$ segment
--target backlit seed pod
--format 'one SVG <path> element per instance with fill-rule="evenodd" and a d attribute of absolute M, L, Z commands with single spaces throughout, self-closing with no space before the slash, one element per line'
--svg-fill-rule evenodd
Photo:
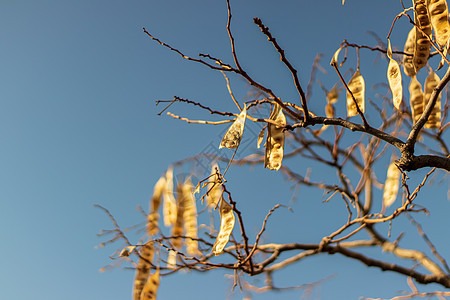
<path fill-rule="evenodd" d="M 425 128 L 430 129 L 437 129 L 441 127 L 441 107 L 440 92 L 432 111 L 427 121 L 424 126 Z M 433 91 L 439 83 L 440 79 L 436 73 L 435 74 L 431 69 L 431 73 L 427 77 L 425 81 L 424 102 L 424 110 L 425 110 L 430 100 L 431 95 Z"/>
<path fill-rule="evenodd" d="M 264 138 L 265 131 L 267 126 L 264 126 L 261 130 L 258 136 L 257 141 L 257 148 L 259 149 L 262 142 Z"/>
<path fill-rule="evenodd" d="M 424 96 L 422 91 L 422 87 L 418 80 L 417 80 L 415 75 L 411 79 L 409 87 L 410 99 L 410 103 L 412 115 L 413 123 L 414 125 L 419 120 L 422 115 L 424 108 Z"/>
<path fill-rule="evenodd" d="M 212 249 L 212 251 L 216 256 L 221 253 L 228 242 L 231 234 L 234 227 L 235 221 L 235 217 L 231 205 L 227 203 L 223 198 L 221 201 L 219 211 L 220 209 L 221 223 L 220 230 Z"/>
<path fill-rule="evenodd" d="M 183 186 L 183 196 L 185 199 L 185 208 L 183 217 L 184 219 L 184 228 L 186 233 L 186 237 L 191 237 L 186 239 L 186 246 L 187 254 L 192 255 L 201 255 L 198 249 L 198 241 L 196 240 L 198 231 L 197 230 L 197 215 L 196 200 L 194 196 L 193 190 L 193 186 L 189 178 L 185 182 Z"/>
<path fill-rule="evenodd" d="M 428 60 L 431 46 L 428 37 L 431 37 L 432 31 L 431 27 L 431 23 L 429 19 L 428 10 L 426 5 L 425 0 L 414 0 L 414 9 L 415 23 L 421 30 L 416 27 L 415 42 L 413 62 L 416 72 L 424 66 L 425 66 Z M 422 34 L 425 33 L 426 35 Z"/>
<path fill-rule="evenodd" d="M 219 182 L 219 179 L 217 174 L 216 173 L 216 169 L 219 170 L 219 168 L 216 162 L 212 163 L 211 175 L 213 175 L 209 178 L 209 182 L 207 187 L 209 192 L 206 196 L 207 203 L 209 207 L 211 207 L 215 208 L 219 202 L 222 194 L 222 188 Z"/>
<path fill-rule="evenodd" d="M 144 286 L 140 297 L 140 300 L 156 300 L 157 296 L 157 292 L 160 282 L 159 269 L 157 269 L 155 273 L 150 276 L 149 277 Z"/>
<path fill-rule="evenodd" d="M 414 26 L 410 31 L 406 40 L 404 48 L 404 52 L 412 55 L 404 55 L 403 58 L 403 65 L 404 71 L 406 75 L 411 77 L 417 74 L 416 73 L 416 72 L 413 61 L 413 57 L 415 46 L 415 41 L 416 29 Z"/>
<path fill-rule="evenodd" d="M 157 182 L 155 185 L 153 194 L 150 203 L 150 213 L 147 218 L 147 231 L 149 235 L 153 235 L 157 232 L 159 215 L 158 210 L 161 202 L 161 198 L 163 194 L 166 187 L 166 180 L 164 176 L 162 176 Z"/>
<path fill-rule="evenodd" d="M 230 149 L 234 149 L 238 147 L 242 138 L 247 112 L 246 106 L 244 106 L 244 108 L 241 112 L 237 118 L 229 128 L 225 134 L 220 144 L 219 149 L 225 147 Z"/>
<path fill-rule="evenodd" d="M 334 85 L 332 89 L 328 92 L 326 96 L 327 100 L 327 103 L 332 104 L 336 103 L 338 100 L 338 90 L 337 85 L 338 84 Z"/>
<path fill-rule="evenodd" d="M 176 266 L 176 257 L 177 253 L 175 251 L 171 250 L 170 250 L 168 255 L 167 262 L 167 268 L 172 269 L 174 269 Z"/>
<path fill-rule="evenodd" d="M 388 167 L 387 176 L 384 186 L 383 199 L 383 206 L 386 208 L 392 205 L 395 201 L 396 200 L 399 188 L 400 171 L 399 170 L 393 161 Z"/>
<path fill-rule="evenodd" d="M 277 104 L 275 106 L 270 118 L 270 119 L 275 121 L 277 123 L 283 126 L 279 126 L 269 123 L 268 126 L 268 132 L 266 144 L 265 159 L 265 164 L 264 166 L 271 170 L 279 170 L 282 164 L 285 137 L 285 133 L 283 130 L 286 123 L 286 119 L 280 106 Z"/>
<path fill-rule="evenodd" d="M 400 103 L 401 105 L 403 95 L 402 94 L 403 89 L 402 88 L 402 81 L 400 68 L 398 64 L 392 57 L 392 52 L 390 40 L 388 40 L 388 49 L 387 54 L 390 60 L 387 72 L 387 76 L 389 84 L 393 97 L 393 101 L 394 107 L 400 110 Z"/>
<path fill-rule="evenodd" d="M 163 201 L 164 199 L 163 208 L 163 212 L 164 222 L 165 226 L 170 226 L 174 224 L 176 219 L 176 211 L 177 211 L 175 198 L 173 194 L 173 170 L 171 166 L 167 171 L 166 174 L 166 187 L 163 193 Z"/>
<path fill-rule="evenodd" d="M 184 214 L 186 206 L 187 201 L 185 193 L 183 193 L 183 185 L 182 183 L 178 183 L 177 188 L 177 207 L 176 220 L 172 229 L 172 236 L 182 236 L 183 234 Z M 181 246 L 182 246 L 182 242 L 181 238 L 177 237 L 178 238 L 172 238 L 172 244 L 175 249 L 180 250 Z"/>
<path fill-rule="evenodd" d="M 332 104 L 331 103 L 327 103 L 329 104 L 326 104 L 325 109 L 325 113 L 327 118 L 334 118 L 335 116 L 335 110 Z"/>
<path fill-rule="evenodd" d="M 447 0 L 428 0 L 428 8 L 429 14 L 431 21 L 432 26 L 434 30 L 436 41 L 440 47 L 445 46 L 450 36 L 450 28 L 448 11 Z"/>
<path fill-rule="evenodd" d="M 153 261 L 154 250 L 153 246 L 150 242 L 141 247 L 140 252 L 140 257 L 137 265 L 133 291 L 133 300 L 140 300 L 142 291 L 145 284 L 149 276 L 151 266 L 149 262 Z"/>
<path fill-rule="evenodd" d="M 365 111 L 365 83 L 363 78 L 358 69 L 348 83 L 348 87 L 352 93 L 361 112 L 364 113 Z M 347 90 L 347 116 L 349 117 L 354 116 L 358 114 L 355 103 L 350 93 Z"/>

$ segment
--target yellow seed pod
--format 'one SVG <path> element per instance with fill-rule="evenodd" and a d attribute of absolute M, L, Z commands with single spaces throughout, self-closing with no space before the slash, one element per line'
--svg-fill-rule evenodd
<path fill-rule="evenodd" d="M 328 92 L 326 96 L 327 100 L 327 103 L 332 104 L 336 103 L 338 100 L 338 90 L 337 85 L 338 84 L 334 85 L 332 89 Z"/>
<path fill-rule="evenodd" d="M 164 223 L 166 227 L 170 226 L 174 224 L 176 219 L 176 211 L 177 211 L 175 198 L 173 194 L 173 170 L 171 166 L 167 171 L 166 174 L 166 187 L 163 193 L 163 201 L 164 199 L 163 207 L 163 211 Z"/>
<path fill-rule="evenodd" d="M 282 164 L 283 154 L 284 148 L 285 134 L 283 130 L 286 123 L 286 119 L 280 106 L 276 104 L 270 118 L 282 126 L 278 126 L 270 123 L 268 125 L 268 132 L 266 144 L 265 159 L 265 164 L 264 166 L 271 170 L 279 170 Z"/>
<path fill-rule="evenodd" d="M 216 256 L 221 253 L 228 242 L 231 234 L 234 227 L 235 221 L 235 217 L 231 205 L 227 203 L 223 198 L 221 201 L 219 211 L 220 209 L 221 223 L 220 230 L 212 249 L 212 251 Z"/>
<path fill-rule="evenodd" d="M 413 57 L 415 46 L 415 41 L 416 29 L 414 26 L 410 31 L 404 46 L 404 52 L 408 54 L 412 54 L 410 55 L 412 56 L 406 55 L 403 56 L 403 65 L 404 71 L 406 75 L 411 77 L 417 74 L 416 73 L 416 72 L 413 61 Z"/>
<path fill-rule="evenodd" d="M 422 91 L 422 87 L 418 80 L 417 80 L 416 76 L 412 76 L 411 79 L 409 87 L 410 99 L 410 103 L 412 115 L 413 123 L 414 125 L 419 120 L 422 115 L 424 108 L 424 96 Z"/>
<path fill-rule="evenodd" d="M 392 205 L 395 201 L 398 193 L 399 187 L 400 172 L 394 162 L 390 162 L 392 163 L 388 166 L 387 177 L 384 185 L 383 200 L 383 206 L 386 208 Z"/>
<path fill-rule="evenodd" d="M 445 46 L 450 36 L 450 27 L 448 10 L 447 1 L 445 0 L 428 0 L 428 8 L 429 14 L 431 21 L 432 26 L 434 30 L 436 41 L 440 47 Z"/>
<path fill-rule="evenodd" d="M 168 255 L 167 262 L 167 268 L 172 269 L 174 269 L 176 266 L 176 257 L 177 253 L 175 251 L 171 250 L 170 250 Z"/>
<path fill-rule="evenodd" d="M 177 207 L 176 220 L 172 229 L 172 236 L 183 236 L 184 215 L 187 199 L 186 200 L 186 195 L 183 191 L 183 184 L 178 182 L 177 187 Z M 182 242 L 181 238 L 177 237 L 178 238 L 172 238 L 172 244 L 175 249 L 180 250 L 181 246 L 182 246 Z"/>
<path fill-rule="evenodd" d="M 392 52 L 390 40 L 388 40 L 388 49 L 387 54 L 390 60 L 387 72 L 387 76 L 390 88 L 393 95 L 393 103 L 396 108 L 400 111 L 400 103 L 401 105 L 403 95 L 402 94 L 403 89 L 402 88 L 402 81 L 400 68 L 398 64 L 392 57 Z"/>
<path fill-rule="evenodd" d="M 350 80 L 348 86 L 357 102 L 358 106 L 362 113 L 366 112 L 365 111 L 365 83 L 363 78 L 358 69 Z M 354 116 L 358 114 L 355 103 L 350 93 L 347 90 L 347 116 L 349 117 Z"/>
<path fill-rule="evenodd" d="M 238 147 L 242 138 L 245 123 L 247 112 L 246 106 L 244 106 L 244 108 L 241 112 L 237 118 L 229 128 L 225 134 L 220 144 L 219 149 L 225 147 L 230 149 L 234 149 Z"/>
<path fill-rule="evenodd" d="M 218 171 L 220 169 L 215 161 L 212 165 L 211 174 L 212 175 L 209 179 L 208 188 L 209 193 L 206 196 L 207 204 L 211 207 L 217 207 L 215 206 L 219 203 L 222 193 L 222 188 L 220 184 L 219 183 L 219 179 L 217 174 L 216 176 L 216 167 Z"/>
<path fill-rule="evenodd" d="M 147 231 L 149 235 L 153 235 L 157 232 L 159 215 L 158 210 L 161 202 L 161 198 L 163 194 L 166 187 L 166 180 L 164 176 L 162 176 L 157 182 L 154 187 L 154 191 L 150 201 L 150 213 L 147 218 Z"/>
<path fill-rule="evenodd" d="M 425 0 L 414 0 L 414 9 L 415 23 L 421 30 L 416 27 L 415 42 L 413 62 L 416 72 L 424 66 L 425 66 L 428 60 L 431 46 L 428 37 L 431 37 L 432 31 L 431 27 L 431 23 L 429 19 L 428 10 L 426 5 Z M 424 32 L 427 36 L 423 35 Z"/>
<path fill-rule="evenodd" d="M 326 103 L 325 109 L 325 113 L 327 118 L 334 118 L 335 116 L 335 110 L 334 106 L 330 103 L 328 103 L 327 105 Z"/>
<path fill-rule="evenodd" d="M 153 261 L 154 251 L 154 247 L 150 242 L 141 247 L 140 252 L 140 257 L 137 265 L 135 278 L 134 282 L 133 293 L 133 300 L 140 300 L 142 291 L 145 284 L 146 283 L 150 273 L 150 268 L 151 266 L 149 262 Z"/>
<path fill-rule="evenodd" d="M 441 127 L 441 98 L 440 100 L 441 95 L 439 94 L 436 101 L 435 105 L 426 123 L 425 123 L 424 127 L 428 129 L 437 129 Z M 439 83 L 440 79 L 436 73 L 435 74 L 432 69 L 430 73 L 427 77 L 425 81 L 424 102 L 424 109 L 426 108 L 430 99 L 431 95 L 433 91 Z"/>
<path fill-rule="evenodd" d="M 160 283 L 160 279 L 159 270 L 158 268 L 155 273 L 150 276 L 149 277 L 144 286 L 140 297 L 140 300 L 156 300 L 157 296 L 157 291 Z"/>
<path fill-rule="evenodd" d="M 194 196 L 193 190 L 193 186 L 189 178 L 184 182 L 182 194 L 185 199 L 185 208 L 183 217 L 184 219 L 184 227 L 186 234 L 185 234 L 188 238 L 186 238 L 186 246 L 187 254 L 192 255 L 202 255 L 198 249 L 198 240 L 189 239 L 192 238 L 197 238 L 198 231 L 197 228 L 197 215 L 196 200 Z"/>

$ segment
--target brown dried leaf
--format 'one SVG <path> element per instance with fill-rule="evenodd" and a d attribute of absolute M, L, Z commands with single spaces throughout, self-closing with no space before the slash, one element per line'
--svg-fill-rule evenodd
<path fill-rule="evenodd" d="M 361 112 L 364 113 L 365 111 L 365 83 L 363 78 L 358 69 L 350 80 L 348 86 L 352 93 L 356 101 Z M 354 116 L 358 114 L 355 103 L 350 93 L 347 90 L 347 116 L 349 117 Z"/>
<path fill-rule="evenodd" d="M 393 95 L 393 103 L 396 108 L 400 111 L 400 103 L 401 105 L 403 95 L 402 94 L 403 89 L 402 88 L 402 81 L 400 68 L 398 64 L 392 57 L 392 52 L 390 40 L 388 40 L 388 57 L 390 58 L 390 62 L 388 66 L 387 75 L 388 80 L 391 91 Z"/>
<path fill-rule="evenodd" d="M 439 94 L 434 107 L 427 121 L 424 126 L 425 128 L 430 129 L 437 129 L 441 127 L 441 96 L 439 92 Z M 426 107 L 431 97 L 432 92 L 436 87 L 440 81 L 440 79 L 436 73 L 431 70 L 430 74 L 427 77 L 425 81 L 424 102 L 424 110 Z"/>
<path fill-rule="evenodd" d="M 419 120 L 423 113 L 424 109 L 424 96 L 422 91 L 422 87 L 418 80 L 417 80 L 416 76 L 412 76 L 411 79 L 409 87 L 410 99 L 410 103 L 412 115 L 413 123 L 414 125 Z"/>
<path fill-rule="evenodd" d="M 447 1 L 445 0 L 428 0 L 428 8 L 429 14 L 431 21 L 432 26 L 434 30 L 436 41 L 440 47 L 445 46 L 450 36 L 450 27 L 448 10 Z"/>
<path fill-rule="evenodd" d="M 388 167 L 387 176 L 384 186 L 383 199 L 383 206 L 386 208 L 392 205 L 395 201 L 397 197 L 399 186 L 400 172 L 397 167 L 393 161 Z"/>
<path fill-rule="evenodd" d="M 235 221 L 235 217 L 231 205 L 227 203 L 223 198 L 221 201 L 219 211 L 220 209 L 221 223 L 220 230 L 212 249 L 212 251 L 216 256 L 221 253 L 228 242 L 231 234 L 234 227 Z"/>
<path fill-rule="evenodd" d="M 283 126 L 279 126 L 272 124 L 268 124 L 268 131 L 266 144 L 265 161 L 265 167 L 271 170 L 279 170 L 282 164 L 285 136 L 284 127 L 286 124 L 286 119 L 280 106 L 278 104 L 274 106 L 274 109 L 270 117 L 270 119 Z"/>
<path fill-rule="evenodd" d="M 234 149 L 238 147 L 242 138 L 243 133 L 244 129 L 247 112 L 246 106 L 244 106 L 244 108 L 241 112 L 237 118 L 229 128 L 225 134 L 220 144 L 219 149 L 225 147 L 230 149 Z"/>
<path fill-rule="evenodd" d="M 160 283 L 160 279 L 159 270 L 158 268 L 155 273 L 150 276 L 149 277 L 144 286 L 140 297 L 140 300 L 156 300 L 157 296 L 157 291 Z"/>

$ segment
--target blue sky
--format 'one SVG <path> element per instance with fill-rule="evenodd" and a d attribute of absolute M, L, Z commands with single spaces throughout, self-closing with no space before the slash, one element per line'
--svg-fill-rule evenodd
<path fill-rule="evenodd" d="M 1 0 L 0 5 L 0 236 L 2 243 L 0 250 L 0 299 L 32 299 L 52 300 L 105 299 L 130 299 L 134 272 L 118 268 L 103 273 L 98 270 L 108 264 L 115 247 L 95 248 L 103 240 L 95 235 L 102 229 L 112 228 L 108 218 L 92 205 L 99 204 L 108 208 L 123 227 L 143 221 L 137 206 L 147 208 L 153 185 L 171 163 L 202 151 L 212 143 L 218 144 L 226 126 L 190 125 L 157 113 L 163 108 L 155 105 L 155 100 L 170 100 L 175 95 L 204 103 L 220 110 L 235 111 L 222 75 L 192 62 L 188 62 L 154 42 L 143 33 L 142 26 L 162 40 L 192 56 L 202 52 L 232 62 L 226 28 L 226 2 L 206 0 L 60 1 Z M 329 74 L 320 74 L 320 79 L 329 89 L 338 79 L 327 63 L 344 38 L 360 44 L 376 45 L 376 41 L 366 31 L 373 31 L 384 39 L 396 14 L 401 11 L 400 1 L 348 1 L 343 7 L 339 0 L 304 1 L 244 1 L 231 1 L 233 12 L 233 28 L 238 55 L 245 69 L 257 80 L 269 86 L 281 97 L 296 103 L 298 98 L 290 76 L 274 50 L 251 20 L 260 17 L 285 50 L 287 56 L 298 70 L 302 85 L 306 85 L 315 55 L 323 52 L 322 65 Z M 295 214 L 280 210 L 269 220 L 273 230 L 267 232 L 265 239 L 277 242 L 288 241 L 286 227 L 298 226 L 294 233 L 303 241 L 313 243 L 341 223 L 333 218 L 335 211 L 342 208 L 342 203 L 321 204 L 323 192 L 302 188 L 296 202 L 290 203 L 292 192 L 280 174 L 256 166 L 252 168 L 232 167 L 229 172 L 229 187 L 241 207 L 251 234 L 257 233 L 268 210 L 278 203 L 291 204 Z M 295 285 L 313 282 L 334 274 L 314 294 L 315 299 L 357 299 L 361 296 L 388 297 L 408 288 L 404 278 L 337 257 L 321 256 L 289 267 L 274 278 L 279 285 Z M 162 278 L 158 299 L 212 299 L 242 299 L 244 295 L 237 292 L 230 294 L 231 279 L 224 278 L 224 272 L 218 271 L 202 275 L 186 273 Z M 450 252 L 450 244 L 445 237 L 449 223 L 448 179 L 440 173 L 433 186 L 423 189 L 429 196 L 419 199 L 430 209 L 432 218 L 420 217 L 428 229 L 435 229 L 435 242 L 443 254 Z M 369 83 L 386 82 L 386 59 L 373 63 L 376 54 L 361 50 L 361 72 Z M 220 120 L 186 105 L 176 104 L 169 111 L 188 117 Z M 392 38 L 393 46 L 402 49 L 409 25 L 404 18 L 395 28 Z M 237 99 L 244 99 L 249 88 L 240 78 L 230 77 L 231 83 Z M 316 87 L 309 105 L 313 111 L 322 112 L 325 101 L 320 89 Z M 300 299 L 301 291 L 276 294 L 279 299 Z M 418 170 L 411 178 L 414 183 L 427 172 Z M 300 173 L 305 174 L 307 167 L 293 160 Z M 255 295 L 253 299 L 272 299 L 273 294 Z M 322 177 L 320 167 L 314 166 L 313 176 Z M 354 54 L 346 66 L 355 66 Z M 342 101 L 337 113 L 345 113 Z M 403 228 L 394 227 L 393 231 L 398 234 Z M 257 150 L 249 146 L 246 153 Z M 398 222 L 409 227 L 407 220 Z"/>

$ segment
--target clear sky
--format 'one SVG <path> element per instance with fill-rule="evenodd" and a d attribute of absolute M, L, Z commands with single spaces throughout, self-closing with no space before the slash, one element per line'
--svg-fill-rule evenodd
<path fill-rule="evenodd" d="M 94 204 L 107 207 L 123 227 L 144 221 L 136 207 L 147 209 L 153 185 L 171 163 L 203 151 L 212 144 L 217 145 L 227 126 L 190 125 L 165 115 L 158 116 L 161 106 L 155 106 L 155 100 L 169 100 L 175 95 L 204 103 L 221 110 L 236 111 L 221 74 L 188 61 L 160 46 L 143 33 L 142 26 L 162 40 L 193 56 L 202 51 L 232 64 L 226 28 L 227 14 L 225 0 L 139 0 L 123 1 L 77 0 L 0 0 L 0 179 L 0 299 L 85 300 L 130 299 L 135 272 L 119 268 L 100 273 L 117 247 L 95 248 L 105 240 L 95 235 L 102 229 L 112 229 L 110 220 Z M 290 77 L 273 48 L 252 21 L 252 17 L 260 17 L 285 50 L 287 56 L 298 70 L 303 85 L 307 84 L 312 63 L 317 53 L 323 53 L 322 67 L 329 73 L 320 75 L 320 79 L 329 89 L 338 80 L 328 64 L 333 53 L 344 39 L 361 44 L 375 45 L 376 41 L 367 31 L 376 32 L 384 41 L 395 15 L 401 11 L 400 1 L 385 0 L 375 1 L 348 0 L 344 7 L 339 0 L 300 1 L 232 0 L 233 20 L 232 27 L 236 40 L 237 51 L 244 68 L 258 80 L 272 88 L 278 96 L 294 102 L 299 101 Z M 289 204 L 295 213 L 279 210 L 269 222 L 274 227 L 263 238 L 275 242 L 289 241 L 285 227 L 299 226 L 295 232 L 301 241 L 315 243 L 339 224 L 331 218 L 342 203 L 322 205 L 322 192 L 302 188 L 295 202 L 291 203 L 292 191 L 281 175 L 256 166 L 251 169 L 234 167 L 229 171 L 229 187 L 247 219 L 246 224 L 254 238 L 268 210 L 278 203 Z M 357 299 L 361 296 L 388 297 L 408 289 L 405 278 L 366 267 L 341 257 L 322 255 L 289 267 L 275 279 L 278 286 L 309 283 L 334 275 L 313 292 L 313 299 Z M 183 274 L 162 278 L 158 299 L 242 299 L 244 294 L 229 291 L 233 281 L 219 271 L 206 274 Z M 429 195 L 419 200 L 431 210 L 431 218 L 421 217 L 427 228 L 435 229 L 434 241 L 444 255 L 450 253 L 448 234 L 450 205 L 447 199 L 448 178 L 439 173 L 432 187 L 423 189 Z M 369 51 L 361 51 L 361 70 L 369 86 L 385 80 L 387 61 Z M 178 104 L 169 110 L 186 117 L 220 120 L 191 107 Z M 405 18 L 393 29 L 392 46 L 402 49 L 409 26 Z M 302 290 L 279 294 L 253 295 L 253 299 L 300 299 Z M 321 90 L 316 88 L 310 101 L 310 109 L 322 112 L 325 101 Z M 245 82 L 232 76 L 231 83 L 238 99 L 243 99 L 249 90 Z M 297 170 L 304 175 L 307 167 L 297 163 Z M 341 100 L 338 114 L 345 112 L 345 103 Z M 312 176 L 321 177 L 320 168 L 315 168 Z M 246 153 L 257 151 L 253 141 Z M 418 179 L 426 171 L 414 172 Z M 263 278 L 251 283 L 263 285 Z M 403 228 L 394 227 L 397 236 Z M 354 66 L 354 54 L 348 63 Z M 375 92 L 368 90 L 374 100 Z"/>

